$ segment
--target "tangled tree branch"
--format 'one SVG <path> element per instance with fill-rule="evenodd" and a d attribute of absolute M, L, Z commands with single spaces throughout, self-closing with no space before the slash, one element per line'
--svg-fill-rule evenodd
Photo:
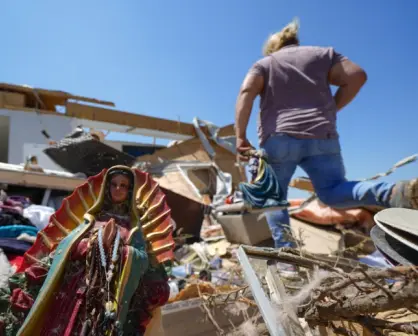
<path fill-rule="evenodd" d="M 358 322 L 362 324 L 366 324 L 374 326 L 375 328 L 384 329 L 389 329 L 400 332 L 403 332 L 416 335 L 418 334 L 418 328 L 415 324 L 417 323 L 415 322 L 409 322 L 397 323 L 370 317 L 366 317 L 362 316 L 363 317 L 357 317 L 354 321 Z"/>
<path fill-rule="evenodd" d="M 336 321 L 341 320 L 347 320 L 355 316 L 372 313 L 376 313 L 415 305 L 418 300 L 418 282 L 414 281 L 405 286 L 402 291 L 392 292 L 392 297 L 388 296 L 384 291 L 380 290 L 370 293 L 360 294 L 352 297 L 344 298 L 340 296 L 341 301 L 327 300 L 315 301 L 311 307 L 305 312 L 305 318 L 312 321 L 317 320 L 332 320 Z M 333 294 L 337 297 L 339 295 Z"/>
<path fill-rule="evenodd" d="M 260 257 L 272 259 L 293 264 L 310 269 L 314 269 L 316 266 L 329 271 L 342 274 L 353 271 L 356 268 L 360 267 L 364 269 L 368 269 L 368 266 L 357 261 L 339 256 L 330 256 L 322 254 L 314 254 L 304 251 L 302 256 L 300 250 L 291 248 L 282 248 L 278 250 L 271 248 L 263 248 L 248 246 L 244 246 L 245 251 L 249 256 L 256 257 Z"/>
<path fill-rule="evenodd" d="M 334 256 L 314 254 L 290 248 L 275 249 L 244 246 L 245 252 L 251 257 L 272 259 L 296 265 L 305 269 L 313 270 L 318 268 L 329 272 L 320 280 L 320 284 L 310 292 L 310 297 L 298 307 L 298 317 L 304 317 L 311 327 L 318 326 L 325 326 L 333 328 L 335 332 L 343 330 L 338 326 L 338 322 L 352 322 L 362 326 L 372 332 L 373 335 L 383 335 L 384 329 L 418 335 L 418 326 L 410 322 L 397 323 L 377 318 L 369 315 L 404 308 L 414 313 L 418 300 L 418 267 L 396 267 L 384 269 L 371 268 L 355 260 L 345 258 L 340 255 Z"/>
<path fill-rule="evenodd" d="M 361 269 L 357 272 L 352 274 L 346 274 L 344 278 L 335 277 L 322 282 L 320 286 L 312 291 L 311 301 L 304 311 L 304 317 L 311 326 L 320 325 L 329 325 L 330 321 L 342 321 L 355 322 L 372 331 L 374 335 L 379 335 L 384 329 L 418 335 L 418 326 L 411 323 L 397 323 L 371 317 L 370 314 L 405 308 L 413 310 L 418 300 L 418 275 L 416 267 L 396 267 L 388 269 L 371 269 L 367 271 Z M 393 285 L 388 284 L 387 279 L 396 280 Z"/>

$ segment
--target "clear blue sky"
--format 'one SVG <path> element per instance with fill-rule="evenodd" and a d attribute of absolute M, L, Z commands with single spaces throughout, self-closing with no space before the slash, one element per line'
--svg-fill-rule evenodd
<path fill-rule="evenodd" d="M 26 0 L 2 2 L 1 81 L 67 91 L 77 94 L 112 100 L 123 110 L 191 122 L 195 116 L 223 125 L 233 122 L 236 96 L 241 82 L 247 70 L 261 55 L 262 44 L 270 33 L 279 30 L 295 16 L 299 16 L 301 25 L 300 37 L 303 44 L 332 46 L 365 68 L 369 76 L 369 80 L 356 101 L 340 113 L 338 125 L 349 178 L 359 178 L 372 175 L 388 168 L 399 159 L 418 152 L 418 65 L 418 0 L 388 1 L 282 0 L 268 1 L 230 0 L 205 1 L 197 0 L 172 1 L 130 0 L 111 1 L 103 0 L 66 1 Z M 387 180 L 418 176 L 418 163 L 399 170 Z M 256 107 L 249 128 L 250 140 L 256 144 L 255 123 Z"/>

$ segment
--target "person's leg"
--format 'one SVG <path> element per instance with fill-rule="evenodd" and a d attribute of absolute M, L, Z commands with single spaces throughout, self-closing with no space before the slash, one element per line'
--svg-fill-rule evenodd
<path fill-rule="evenodd" d="M 271 231 L 273 240 L 274 240 L 274 244 L 275 248 L 288 247 L 294 247 L 294 242 L 292 238 L 291 232 L 289 228 L 290 224 L 290 218 L 287 210 L 278 210 L 265 213 L 266 219 Z"/>
<path fill-rule="evenodd" d="M 343 160 L 340 151 L 339 140 L 310 140 L 306 155 L 301 161 L 300 165 L 310 178 L 317 194 L 320 200 L 327 205 L 338 208 L 345 208 L 369 205 L 375 205 L 389 207 L 389 203 L 394 183 L 361 181 L 347 181 L 345 175 L 345 170 Z"/>
<path fill-rule="evenodd" d="M 285 198 L 287 198 L 288 186 L 297 166 L 300 156 L 300 145 L 298 144 L 298 140 L 285 135 L 277 135 L 269 138 L 262 147 L 266 152 L 268 156 L 268 161 L 275 173 Z M 290 221 L 289 215 L 287 210 L 266 212 L 266 218 L 271 231 L 274 242 L 275 248 L 286 247 L 294 247 L 292 240 L 287 239 L 292 236 L 289 229 Z"/>

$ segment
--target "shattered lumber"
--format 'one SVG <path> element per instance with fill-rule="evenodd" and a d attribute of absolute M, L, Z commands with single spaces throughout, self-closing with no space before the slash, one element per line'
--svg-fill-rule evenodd
<path fill-rule="evenodd" d="M 330 277 L 323 279 L 320 287 L 312 290 L 310 301 L 302 314 L 305 319 L 311 327 L 329 325 L 333 326 L 332 321 L 339 322 L 344 321 L 358 323 L 374 335 L 383 335 L 383 330 L 389 330 L 417 334 L 418 328 L 410 322 L 396 323 L 379 319 L 371 315 L 383 312 L 405 308 L 413 312 L 418 301 L 418 267 L 394 267 L 396 268 L 381 269 L 377 270 L 373 269 L 366 270 L 358 269 L 359 273 L 343 274 L 339 277 Z M 387 278 L 396 282 L 388 285 Z M 334 328 L 335 333 L 339 328 Z"/>
<path fill-rule="evenodd" d="M 418 267 L 409 267 L 401 266 L 384 269 L 374 269 L 353 260 L 335 256 L 317 255 L 290 248 L 277 249 L 242 246 L 242 250 L 249 256 L 257 258 L 272 259 L 293 264 L 310 269 L 320 268 L 329 272 L 316 288 L 312 289 L 309 299 L 298 308 L 298 316 L 305 319 L 311 328 L 320 327 L 329 327 L 337 334 L 344 335 L 354 335 L 338 325 L 346 322 L 357 324 L 375 335 L 383 335 L 385 330 L 418 335 L 418 321 L 410 322 L 393 322 L 378 318 L 380 313 L 397 310 L 403 308 L 415 314 L 418 308 Z"/>
<path fill-rule="evenodd" d="M 66 116 L 79 119 L 95 121 L 128 127 L 133 129 L 137 128 L 157 131 L 169 134 L 176 134 L 186 136 L 192 138 L 196 137 L 196 131 L 193 124 L 172 120 L 126 112 L 122 111 L 99 107 L 81 104 L 70 102 L 66 102 Z M 234 134 L 234 128 L 232 124 L 221 128 L 219 132 L 219 136 L 230 136 Z M 129 133 L 129 129 L 124 131 Z"/>
<path fill-rule="evenodd" d="M 301 253 L 298 249 L 288 248 L 275 249 L 273 248 L 264 248 L 249 246 L 242 246 L 247 254 L 253 257 L 259 257 L 276 260 L 293 264 L 311 269 L 313 269 L 317 266 L 324 269 L 341 273 L 343 271 L 352 271 L 354 268 L 359 267 L 367 269 L 369 267 L 354 260 L 337 256 L 331 256 L 308 253 L 304 251 Z M 335 267 L 341 268 L 341 270 L 336 269 Z"/>
<path fill-rule="evenodd" d="M 286 329 L 284 325 L 278 319 L 275 311 L 269 299 L 264 291 L 262 287 L 255 271 L 251 265 L 250 261 L 245 250 L 242 245 L 237 252 L 237 256 L 242 267 L 243 273 L 246 280 L 253 294 L 255 300 L 259 308 L 261 314 L 266 324 L 266 326 L 271 336 L 286 336 Z"/>
<path fill-rule="evenodd" d="M 274 304 L 281 308 L 282 311 L 281 318 L 283 326 L 286 330 L 287 335 L 292 336 L 305 336 L 305 333 L 300 323 L 296 314 L 292 309 L 292 307 L 285 303 L 286 293 L 285 288 L 278 274 L 276 267 L 270 265 L 267 270 L 266 277 L 266 281 L 270 291 L 270 296 Z"/>
<path fill-rule="evenodd" d="M 322 321 L 328 320 L 329 321 L 350 320 L 360 315 L 380 312 L 408 307 L 413 307 L 418 301 L 418 282 L 414 281 L 402 287 L 402 290 L 398 290 L 390 291 L 388 296 L 385 290 L 380 290 L 370 293 L 366 293 L 350 298 L 341 298 L 341 300 L 320 302 L 315 302 L 311 308 L 304 314 L 307 321 L 313 321 L 317 320 Z"/>

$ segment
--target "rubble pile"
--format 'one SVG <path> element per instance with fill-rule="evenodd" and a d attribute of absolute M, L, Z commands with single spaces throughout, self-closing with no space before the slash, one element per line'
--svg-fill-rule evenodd
<path fill-rule="evenodd" d="M 290 303 L 301 297 L 301 293 L 306 292 L 295 311 L 301 320 L 304 330 L 309 334 L 310 327 L 325 326 L 328 334 L 339 334 L 347 326 L 348 314 L 355 314 L 348 307 L 350 300 L 357 303 L 366 311 L 370 305 L 374 305 L 379 291 L 400 300 L 394 301 L 389 299 L 386 304 L 374 308 L 379 318 L 366 317 L 362 311 L 356 312 L 355 318 L 360 334 L 374 328 L 393 330 L 403 332 L 416 332 L 415 326 L 408 327 L 408 323 L 398 324 L 380 320 L 389 310 L 400 312 L 403 308 L 409 315 L 413 314 L 415 304 L 402 303 L 402 289 L 398 287 L 391 287 L 379 280 L 374 281 L 375 273 L 380 272 L 377 276 L 389 278 L 401 284 L 411 282 L 411 286 L 416 286 L 417 277 L 413 269 L 406 269 L 405 278 L 399 275 L 403 268 L 396 269 L 375 245 L 375 241 L 370 236 L 371 228 L 376 227 L 375 214 L 381 210 L 376 208 L 334 209 L 322 204 L 314 194 L 307 199 L 289 199 L 291 222 L 289 230 L 291 230 L 299 248 L 292 251 L 270 249 L 266 255 L 253 250 L 253 257 L 264 258 L 265 262 L 273 259 L 298 266 L 303 285 L 285 284 L 287 299 Z M 209 297 L 247 288 L 247 283 L 238 254 L 238 249 L 242 248 L 242 244 L 268 246 L 271 241 L 262 241 L 258 235 L 267 225 L 261 211 L 248 205 L 241 190 L 236 191 L 214 204 L 212 213 L 203 221 L 199 241 L 187 244 L 187 239 L 180 242 L 175 251 L 176 260 L 170 274 L 171 295 L 169 303 Z M 361 292 L 353 296 L 338 292 L 334 295 L 330 290 L 337 287 L 338 280 L 348 284 Z M 309 269 L 324 269 L 327 274 L 315 286 L 310 278 L 307 263 L 311 263 Z M 246 310 L 258 301 L 252 296 L 254 291 L 254 287 L 245 297 Z M 272 301 L 275 293 L 264 286 L 265 276 L 257 274 L 260 284 Z M 392 173 L 394 169 L 415 160 L 415 156 L 402 161 L 386 173 L 378 175 L 372 179 Z M 329 243 L 329 235 L 339 235 L 339 243 L 333 245 Z M 344 280 L 344 266 L 355 276 Z M 336 304 L 341 305 L 337 314 L 329 304 L 337 299 Z M 231 335 L 244 335 L 237 326 L 232 330 Z M 310 180 L 303 179 L 305 190 Z M 329 315 L 325 318 L 319 314 L 325 314 L 325 306 Z M 328 326 L 326 322 L 331 316 L 333 322 Z M 280 305 L 276 309 L 276 315 L 282 310 Z M 319 298 L 324 301 L 311 301 Z M 264 238 L 270 237 L 268 231 Z M 370 283 L 376 287 L 372 290 Z M 341 262 L 348 264 L 340 266 Z M 262 272 L 266 271 L 265 265 Z"/>
<path fill-rule="evenodd" d="M 203 294 L 215 294 L 224 293 L 241 288 L 245 287 L 245 282 L 240 271 L 240 266 L 236 254 L 238 246 L 227 241 L 224 235 L 220 224 L 202 226 L 201 235 L 201 241 L 190 244 L 184 243 L 176 247 L 175 253 L 175 260 L 173 266 L 169 271 L 171 292 L 169 302 L 181 301 L 199 297 Z"/>
<path fill-rule="evenodd" d="M 244 246 L 272 246 L 271 233 L 264 215 L 265 211 L 288 208 L 291 218 L 289 229 L 299 248 L 291 251 L 271 249 L 257 265 L 262 265 L 259 271 L 254 263 L 251 270 L 260 277 L 260 284 L 271 299 L 273 295 L 265 285 L 265 274 L 268 269 L 267 260 L 282 258 L 281 262 L 296 264 L 300 268 L 306 268 L 308 261 L 313 268 L 322 267 L 332 275 L 329 279 L 322 281 L 319 287 L 310 289 L 316 299 L 305 305 L 303 317 L 323 327 L 337 306 L 340 315 L 333 317 L 333 329 L 338 330 L 342 318 L 351 319 L 346 303 L 347 296 L 337 288 L 343 281 L 356 288 L 336 265 L 345 257 L 370 266 L 365 273 L 356 267 L 348 269 L 359 279 L 367 278 L 367 283 L 356 287 L 365 298 L 365 292 L 384 293 L 401 307 L 403 297 L 399 288 L 387 288 L 382 283 L 387 274 L 376 274 L 372 268 L 390 268 L 387 258 L 376 246 L 371 237 L 375 223 L 375 214 L 382 209 L 368 208 L 337 210 L 322 204 L 315 194 L 309 179 L 301 178 L 292 181 L 291 186 L 312 193 L 307 199 L 295 199 L 285 200 L 272 171 L 261 151 L 252 152 L 247 179 L 244 169 L 235 164 L 235 146 L 231 140 L 231 127 L 218 128 L 212 124 L 195 119 L 193 125 L 183 125 L 187 131 L 186 138 L 169 146 L 135 157 L 109 146 L 103 138 L 85 132 L 82 126 L 61 141 L 52 143 L 44 152 L 56 163 L 74 174 L 70 176 L 49 176 L 32 156 L 21 173 L 20 169 L 12 174 L 28 173 L 36 188 L 40 188 L 38 179 L 48 177 L 44 182 L 44 188 L 73 192 L 72 182 L 77 186 L 88 177 L 116 164 L 135 165 L 145 171 L 161 186 L 171 211 L 171 217 L 176 228 L 174 259 L 166 268 L 169 279 L 170 295 L 163 320 L 169 320 L 167 312 L 175 312 L 171 323 L 186 324 L 195 319 L 191 312 L 195 308 L 186 305 L 196 301 L 213 327 L 213 333 L 223 334 L 223 326 L 228 325 L 233 335 L 247 335 L 243 327 L 259 329 L 263 309 L 258 309 L 253 288 L 240 258 Z M 36 236 L 49 222 L 49 218 L 61 205 L 62 198 L 43 203 L 15 193 L 0 189 L 0 286 L 4 286 L 23 260 L 23 255 L 31 246 Z M 237 309 L 235 325 L 231 330 L 231 320 L 223 311 L 216 313 L 206 305 L 216 302 L 229 302 Z M 406 285 L 416 280 L 415 274 L 397 268 L 395 276 Z M 369 181 L 391 174 L 395 169 L 416 160 L 417 156 L 412 156 L 397 163 L 385 173 L 373 176 Z M 204 335 L 200 333 L 173 326 L 169 335 Z M 380 326 L 376 316 L 362 325 Z M 302 286 L 294 286 L 288 292 L 294 294 L 302 291 Z M 365 315 L 357 314 L 355 322 L 362 324 Z M 174 131 L 174 124 L 165 119 L 166 128 Z M 180 320 L 177 310 L 187 311 Z M 410 292 L 415 295 L 416 283 Z M 133 130 L 140 123 L 132 123 Z M 16 180 L 24 180 L 22 174 Z M 352 298 L 359 306 L 358 299 Z M 224 318 L 223 324 L 217 320 Z M 247 312 L 251 307 L 253 314 Z"/>

